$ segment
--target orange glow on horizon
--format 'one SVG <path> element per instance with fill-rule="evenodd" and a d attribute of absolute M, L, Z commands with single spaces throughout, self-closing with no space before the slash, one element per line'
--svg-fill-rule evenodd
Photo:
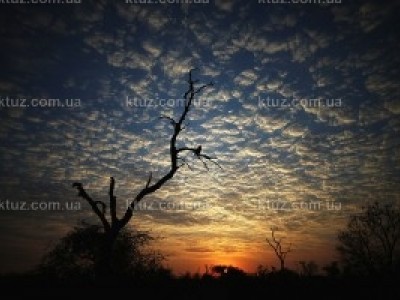
<path fill-rule="evenodd" d="M 212 266 L 219 265 L 233 266 L 242 269 L 245 273 L 253 274 L 257 272 L 257 267 L 261 265 L 271 270 L 272 268 L 279 269 L 279 262 L 275 255 L 267 247 L 264 253 L 236 253 L 232 254 L 226 253 L 213 253 L 208 256 L 198 257 L 188 257 L 187 254 L 183 260 L 184 254 L 180 254 L 170 258 L 165 262 L 165 266 L 171 269 L 175 275 L 182 275 L 187 273 L 196 274 L 194 273 L 202 274 L 206 273 L 206 268 L 211 271 Z M 320 267 L 336 259 L 332 249 L 325 248 L 320 254 L 312 253 L 307 253 L 307 251 L 299 251 L 291 253 L 286 260 L 286 267 L 293 270 L 298 270 L 299 265 L 299 261 L 315 261 Z"/>

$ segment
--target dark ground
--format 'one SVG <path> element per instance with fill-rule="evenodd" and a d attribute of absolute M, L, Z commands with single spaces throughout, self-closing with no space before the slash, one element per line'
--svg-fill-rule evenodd
<path fill-rule="evenodd" d="M 165 299 L 216 299 L 220 300 L 227 299 L 237 299 L 241 297 L 248 299 L 265 299 L 269 298 L 292 299 L 346 299 L 351 296 L 357 299 L 400 299 L 400 280 L 393 278 L 363 278 L 333 278 L 322 276 L 305 277 L 295 276 L 281 276 L 277 275 L 264 277 L 242 276 L 236 278 L 188 277 L 173 278 L 175 277 L 134 280 L 117 280 L 113 283 L 103 284 L 86 283 L 84 277 L 77 282 L 56 281 L 31 275 L 9 275 L 0 277 L 0 288 L 3 293 L 9 291 L 15 296 L 19 295 L 27 297 L 40 296 L 63 297 L 79 297 L 86 294 L 91 297 L 114 297 L 118 295 L 131 295 L 135 297 L 142 295 L 148 299 L 160 298 Z"/>

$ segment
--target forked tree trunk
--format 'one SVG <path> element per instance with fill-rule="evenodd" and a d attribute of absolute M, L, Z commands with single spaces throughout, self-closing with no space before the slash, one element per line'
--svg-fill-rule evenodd
<path fill-rule="evenodd" d="M 280 269 L 282 272 L 285 268 L 284 263 L 284 259 L 280 259 Z"/>

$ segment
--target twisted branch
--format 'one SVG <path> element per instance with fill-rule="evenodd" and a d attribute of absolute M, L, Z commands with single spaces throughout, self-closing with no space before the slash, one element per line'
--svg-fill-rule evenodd
<path fill-rule="evenodd" d="M 170 157 L 170 168 L 168 172 L 158 180 L 152 183 L 153 176 L 151 172 L 144 188 L 136 195 L 121 219 L 118 219 L 116 213 L 116 198 L 114 195 L 115 181 L 113 177 L 110 178 L 109 197 L 110 195 L 110 204 L 111 226 L 105 216 L 106 210 L 106 206 L 104 202 L 98 201 L 94 201 L 85 191 L 81 183 L 74 183 L 73 187 L 77 188 L 80 196 L 87 200 L 96 214 L 100 219 L 106 231 L 112 229 L 117 232 L 128 223 L 132 216 L 135 205 L 139 202 L 146 196 L 158 190 L 168 181 L 173 177 L 180 167 L 186 165 L 191 168 L 185 159 L 177 155 L 185 151 L 192 152 L 203 164 L 208 171 L 207 161 L 211 162 L 222 168 L 215 160 L 217 158 L 201 153 L 201 145 L 196 148 L 190 147 L 185 147 L 177 148 L 176 144 L 179 135 L 185 127 L 183 125 L 192 106 L 193 100 L 195 96 L 206 88 L 213 86 L 213 82 L 196 87 L 198 81 L 192 79 L 192 73 L 195 69 L 189 70 L 189 77 L 188 82 L 189 86 L 188 90 L 184 93 L 185 104 L 184 109 L 178 120 L 176 120 L 171 117 L 163 115 L 159 118 L 168 120 L 173 127 L 173 132 L 170 141 L 169 153 Z M 102 205 L 101 211 L 97 204 Z M 179 164 L 180 159 L 183 163 Z"/>

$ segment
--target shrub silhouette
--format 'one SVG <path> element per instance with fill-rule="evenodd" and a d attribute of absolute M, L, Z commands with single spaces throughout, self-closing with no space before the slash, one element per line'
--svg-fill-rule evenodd
<path fill-rule="evenodd" d="M 103 231 L 102 226 L 96 225 L 90 225 L 86 223 L 81 223 L 59 241 L 53 249 L 43 257 L 42 261 L 37 269 L 40 274 L 52 279 L 69 282 L 78 281 L 82 279 L 89 283 L 95 281 L 94 275 L 97 268 L 101 267 L 101 253 L 104 246 Z M 125 228 L 120 233 L 115 242 L 112 260 L 113 273 L 120 278 L 124 278 L 135 277 L 135 279 L 168 272 L 161 264 L 164 258 L 161 254 L 150 250 L 149 245 L 154 238 L 147 233 L 129 230 Z"/>

